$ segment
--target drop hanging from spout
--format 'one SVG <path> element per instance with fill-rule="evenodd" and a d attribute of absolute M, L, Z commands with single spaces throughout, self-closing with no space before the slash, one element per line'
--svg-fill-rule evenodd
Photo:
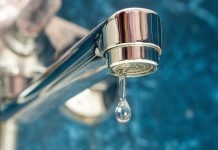
<path fill-rule="evenodd" d="M 126 96 L 126 75 L 124 71 L 122 70 L 119 74 L 119 94 L 120 98 L 117 106 L 115 110 L 115 115 L 118 122 L 122 123 L 126 123 L 130 120 L 131 116 L 131 109 L 127 101 Z"/>

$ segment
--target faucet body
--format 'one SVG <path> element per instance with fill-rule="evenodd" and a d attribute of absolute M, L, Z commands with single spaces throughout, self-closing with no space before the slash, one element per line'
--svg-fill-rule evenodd
<path fill-rule="evenodd" d="M 161 51 L 161 37 L 160 20 L 157 14 L 150 10 L 138 8 L 132 8 L 119 11 L 110 17 L 95 28 L 85 37 L 76 44 L 71 47 L 39 78 L 12 101 L 0 115 L 0 120 L 6 120 L 10 118 L 19 119 L 19 121 L 29 121 L 37 118 L 49 110 L 56 109 L 63 104 L 69 99 L 94 84 L 104 79 L 111 74 L 117 76 L 120 69 L 121 70 L 125 70 L 128 77 L 132 77 L 144 75 L 154 72 L 157 68 Z"/>

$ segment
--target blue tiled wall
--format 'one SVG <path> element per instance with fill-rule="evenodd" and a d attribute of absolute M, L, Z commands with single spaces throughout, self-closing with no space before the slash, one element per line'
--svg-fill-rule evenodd
<path fill-rule="evenodd" d="M 102 123 L 93 127 L 92 128 L 67 118 L 58 111 L 48 113 L 47 115 L 31 124 L 22 125 L 19 132 L 19 141 L 17 147 L 20 150 L 86 150 L 90 149 L 105 150 L 143 150 L 147 149 L 162 150 L 218 150 L 218 12 L 217 8 L 218 4 L 218 0 L 161 0 L 130 0 L 126 1 L 122 0 L 95 0 L 91 1 L 85 0 L 63 0 L 63 6 L 58 15 L 68 20 L 90 29 L 94 27 L 117 10 L 127 7 L 142 7 L 152 9 L 158 12 L 161 18 L 163 27 L 163 53 L 158 72 L 145 77 L 128 79 L 127 84 L 127 97 L 132 108 L 133 114 L 131 122 L 126 125 L 119 125 L 116 121 L 113 114 L 106 120 Z"/>

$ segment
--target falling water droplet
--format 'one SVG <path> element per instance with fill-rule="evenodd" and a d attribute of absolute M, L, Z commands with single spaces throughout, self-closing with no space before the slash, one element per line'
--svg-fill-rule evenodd
<path fill-rule="evenodd" d="M 120 100 L 120 101 L 117 106 L 115 112 L 116 117 L 117 121 L 122 122 L 120 123 L 125 123 L 129 121 L 131 117 L 131 109 L 127 101 L 124 99 L 125 100 Z"/>
<path fill-rule="evenodd" d="M 120 99 L 118 104 L 115 110 L 115 114 L 117 121 L 119 121 L 121 123 L 125 123 L 129 121 L 131 117 L 131 109 L 126 99 L 126 78 L 125 73 L 121 72 L 119 75 L 119 89 Z"/>

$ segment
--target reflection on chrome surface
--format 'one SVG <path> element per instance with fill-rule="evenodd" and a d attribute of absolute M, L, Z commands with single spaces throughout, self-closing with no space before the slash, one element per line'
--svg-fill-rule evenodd
<path fill-rule="evenodd" d="M 33 49 L 25 53 L 14 50 L 7 50 L 15 54 L 20 60 L 20 54 L 22 59 L 34 55 L 36 61 L 35 66 L 30 65 L 34 75 L 29 77 L 34 81 L 25 90 L 21 90 L 16 89 L 14 94 L 9 102 L 3 104 L 0 108 L 1 113 L 0 120 L 7 122 L 13 119 L 17 124 L 24 123 L 29 123 L 42 116 L 47 112 L 58 108 L 64 104 L 74 117 L 86 123 L 91 124 L 98 122 L 101 118 L 107 114 L 116 98 L 116 94 L 111 94 L 109 85 L 105 90 L 102 86 L 100 90 L 95 86 L 90 89 L 86 89 L 96 84 L 109 78 L 112 84 L 115 80 L 114 76 L 109 76 L 110 73 L 116 77 L 120 71 L 125 71 L 127 77 L 135 77 L 149 74 L 157 70 L 160 54 L 161 56 L 161 33 L 160 20 L 157 14 L 153 11 L 141 8 L 129 8 L 118 11 L 91 31 L 88 35 L 75 44 L 69 40 L 71 43 L 60 51 L 54 51 L 45 53 L 46 50 Z M 34 32 L 28 32 L 29 30 L 16 28 L 19 34 L 27 36 L 26 32 L 30 33 L 28 38 L 35 37 L 36 33 L 41 30 L 45 22 L 42 22 L 43 25 L 36 29 L 31 26 L 27 29 L 34 29 Z M 18 64 L 18 76 L 22 75 L 27 78 Z M 11 48 L 7 40 L 3 40 L 4 47 Z M 39 77 L 33 67 L 42 69 Z M 44 11 L 50 16 L 49 11 Z M 117 88 L 112 88 L 113 93 Z M 96 107 L 94 111 L 90 109 Z M 0 71 L 3 72 L 6 70 L 2 69 Z M 105 92 L 109 95 L 104 96 Z M 26 18 L 30 18 L 27 14 Z M 39 51 L 43 52 L 39 55 Z M 104 105 L 109 101 L 108 105 Z M 16 66 L 14 70 L 16 71 Z"/>
<path fill-rule="evenodd" d="M 119 70 L 122 69 L 127 70 L 126 75 L 128 77 L 130 77 L 146 75 L 155 71 L 156 71 L 158 64 L 159 60 L 159 56 L 161 53 L 161 29 L 159 16 L 152 10 L 136 8 L 129 8 L 131 9 L 126 9 L 119 11 L 111 16 L 108 20 L 106 24 L 103 28 L 103 31 L 101 35 L 101 39 L 99 43 L 100 49 L 103 55 L 105 54 L 108 59 L 108 64 L 112 74 L 117 76 Z"/>
<path fill-rule="evenodd" d="M 117 89 L 117 84 L 114 80 L 108 79 L 108 80 L 100 82 L 87 89 L 86 89 L 75 96 L 71 98 L 65 102 L 64 107 L 61 108 L 62 112 L 71 118 L 78 120 L 86 124 L 92 125 L 98 123 L 104 119 L 108 114 L 108 110 L 109 112 L 113 107 L 118 98 Z"/>
<path fill-rule="evenodd" d="M 86 88 L 101 80 L 108 75 L 106 68 L 106 62 L 108 62 L 108 67 L 115 76 L 120 69 L 128 70 L 126 72 L 127 77 L 145 75 L 150 73 L 156 70 L 158 64 L 159 56 L 161 53 L 161 35 L 159 18 L 155 12 L 146 9 L 138 8 L 131 8 L 122 10 L 109 17 L 109 19 L 103 22 L 89 33 L 88 35 L 73 46 L 56 62 L 36 81 L 19 95 L 16 102 L 18 102 L 19 109 L 23 107 L 26 103 L 31 102 L 29 106 L 33 105 L 35 107 L 27 107 L 15 115 L 20 117 L 21 113 L 23 119 L 26 114 L 30 115 L 35 110 L 42 106 L 54 101 L 58 105 L 52 104 L 56 107 L 85 88 Z M 6 116 L 10 116 L 17 112 L 16 108 L 16 111 L 12 111 L 11 114 L 4 113 Z M 52 97 L 58 93 L 58 95 L 53 99 L 49 100 L 45 97 Z M 70 94 L 66 95 L 68 90 L 75 91 Z M 62 100 L 54 100 L 60 96 Z M 84 86 L 78 89 L 80 83 Z M 34 114 L 35 118 L 38 115 Z M 74 87 L 77 89 L 70 89 Z M 76 87 L 75 84 L 79 84 Z M 87 83 L 87 78 L 89 78 Z M 87 76 L 83 76 L 87 74 Z M 98 78 L 96 78 L 98 74 Z"/>

